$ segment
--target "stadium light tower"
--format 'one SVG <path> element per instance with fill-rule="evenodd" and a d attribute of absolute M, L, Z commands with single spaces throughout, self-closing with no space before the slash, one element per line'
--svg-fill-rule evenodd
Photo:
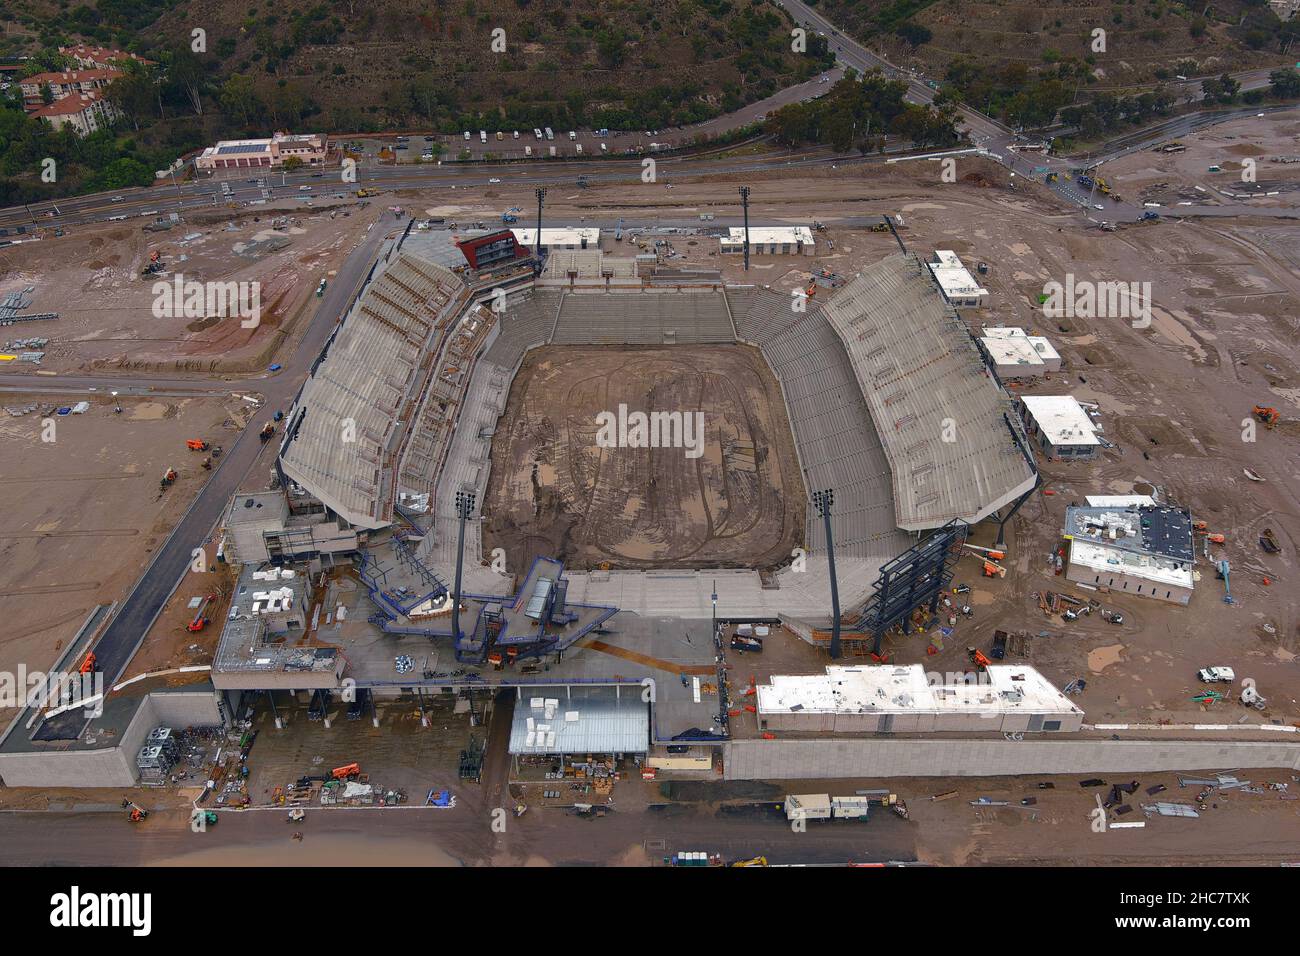
<path fill-rule="evenodd" d="M 463 554 L 466 523 L 476 504 L 476 492 L 463 490 L 456 493 L 455 500 L 459 526 L 456 570 L 453 595 L 452 620 L 453 641 L 460 642 L 459 613 L 461 598 L 463 563 Z"/>
<path fill-rule="evenodd" d="M 750 250 L 750 238 L 748 216 L 748 203 L 750 192 L 750 187 L 746 186 L 740 186 L 739 192 L 742 201 L 744 230 L 744 268 L 747 273 L 749 268 Z"/>
<path fill-rule="evenodd" d="M 535 243 L 535 255 L 539 263 L 541 259 L 541 241 L 542 219 L 543 202 L 547 194 L 547 189 L 544 187 L 538 187 L 535 191 L 535 195 L 537 199 L 537 221 Z"/>
<path fill-rule="evenodd" d="M 838 660 L 841 655 L 841 619 L 831 520 L 834 493 L 831 488 L 814 492 L 811 499 L 823 519 L 829 567 L 833 619 L 830 652 L 831 659 Z"/>

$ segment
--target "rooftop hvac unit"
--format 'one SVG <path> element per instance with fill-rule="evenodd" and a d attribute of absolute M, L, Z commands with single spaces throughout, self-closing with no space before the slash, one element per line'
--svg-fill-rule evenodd
<path fill-rule="evenodd" d="M 173 732 L 171 727 L 157 727 L 148 734 L 148 744 L 161 745 L 173 740 Z"/>
<path fill-rule="evenodd" d="M 142 770 L 161 769 L 163 765 L 163 750 L 161 746 L 153 745 L 142 747 L 137 757 L 137 767 Z"/>

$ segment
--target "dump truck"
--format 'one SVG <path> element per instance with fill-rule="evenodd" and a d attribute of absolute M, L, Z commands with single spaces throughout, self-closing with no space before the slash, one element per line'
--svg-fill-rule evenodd
<path fill-rule="evenodd" d="M 276 430 L 274 423 L 268 421 L 259 434 L 260 441 L 264 443 L 269 441 L 274 435 Z"/>

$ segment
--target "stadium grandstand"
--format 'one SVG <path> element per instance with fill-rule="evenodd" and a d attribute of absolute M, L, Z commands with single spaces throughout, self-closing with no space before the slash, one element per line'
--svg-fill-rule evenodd
<path fill-rule="evenodd" d="M 870 266 L 835 294 L 824 310 L 848 352 L 856 379 L 880 434 L 893 478 L 893 498 L 898 527 L 912 532 L 933 529 L 955 519 L 974 525 L 1032 491 L 1038 478 L 1015 422 L 1011 401 L 987 367 L 975 341 L 943 297 L 925 265 L 912 255 L 898 253 Z"/>
<path fill-rule="evenodd" d="M 405 518 L 403 534 L 419 564 L 445 581 L 456 564 L 456 493 L 471 490 L 482 508 L 490 476 L 492 441 L 527 351 L 545 345 L 659 346 L 740 342 L 758 348 L 781 386 L 805 490 L 833 489 L 838 580 L 845 609 L 867 602 L 881 567 L 914 544 L 922 533 L 956 518 L 974 524 L 1032 491 L 1037 476 L 1016 432 L 1005 393 L 919 259 L 897 254 L 871 266 L 822 305 L 749 285 L 722 289 L 684 286 L 576 290 L 536 283 L 510 291 L 503 303 L 469 289 L 456 274 L 401 249 L 400 243 L 389 252 L 328 345 L 290 414 L 280 461 L 283 473 L 357 528 L 378 529 Z M 807 558 L 767 574 L 751 568 L 565 571 L 572 601 L 685 618 L 722 614 L 825 621 L 830 582 L 822 523 L 809 508 L 804 536 Z M 466 536 L 465 589 L 477 595 L 507 595 L 513 582 L 490 568 L 477 521 Z M 574 249 L 553 266 L 588 274 L 601 265 L 597 253 Z"/>
<path fill-rule="evenodd" d="M 399 459 L 406 437 L 403 425 L 416 402 L 432 391 L 430 358 L 436 338 L 444 340 L 466 320 L 460 317 L 468 300 L 466 287 L 453 272 L 415 256 L 390 250 L 342 321 L 302 389 L 288 418 L 279 460 L 283 474 L 306 489 L 347 522 L 361 529 L 377 529 L 392 523 L 396 492 L 394 463 Z"/>

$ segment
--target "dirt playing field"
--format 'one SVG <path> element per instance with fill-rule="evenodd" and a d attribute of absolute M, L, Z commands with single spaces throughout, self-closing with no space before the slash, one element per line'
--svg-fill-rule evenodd
<path fill-rule="evenodd" d="M 486 499 L 485 549 L 503 547 L 509 557 L 557 556 L 574 568 L 735 567 L 771 568 L 788 561 L 792 549 L 801 542 L 804 525 L 804 494 L 786 411 L 777 382 L 756 348 L 724 345 L 656 348 L 547 347 L 530 352 L 512 386 L 507 409 L 493 443 L 492 474 Z M 681 426 L 662 435 L 672 447 L 637 447 L 634 413 L 678 413 Z M 624 436 L 602 429 L 601 414 L 618 417 L 623 405 L 628 425 Z"/>

